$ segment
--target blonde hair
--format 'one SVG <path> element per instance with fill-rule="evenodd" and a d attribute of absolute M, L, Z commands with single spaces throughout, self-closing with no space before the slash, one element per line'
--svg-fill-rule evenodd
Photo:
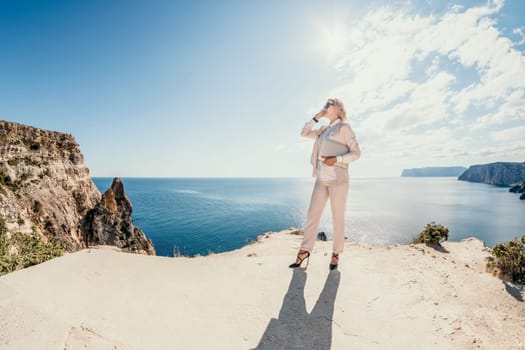
<path fill-rule="evenodd" d="M 331 99 L 334 103 L 334 107 L 338 107 L 339 109 L 338 113 L 338 118 L 342 120 L 343 122 L 347 122 L 347 117 L 345 108 L 343 103 L 340 99 L 336 98 L 331 98 L 330 101 Z"/>

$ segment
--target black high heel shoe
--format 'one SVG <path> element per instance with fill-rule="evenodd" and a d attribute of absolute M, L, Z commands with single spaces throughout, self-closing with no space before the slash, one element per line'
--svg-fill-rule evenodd
<path fill-rule="evenodd" d="M 296 268 L 301 266 L 302 262 L 306 259 L 308 259 L 307 262 L 306 266 L 308 266 L 310 254 L 310 252 L 305 250 L 300 250 L 297 255 L 297 260 L 299 260 L 300 261 L 289 265 L 290 268 Z M 299 256 L 305 254 L 307 255 L 302 258 Z"/>
<path fill-rule="evenodd" d="M 337 269 L 338 264 L 339 263 L 335 264 L 330 263 L 330 267 L 329 265 L 330 270 L 334 270 Z M 332 256 L 333 259 L 334 257 L 337 261 L 338 263 L 339 254 L 333 253 Z"/>

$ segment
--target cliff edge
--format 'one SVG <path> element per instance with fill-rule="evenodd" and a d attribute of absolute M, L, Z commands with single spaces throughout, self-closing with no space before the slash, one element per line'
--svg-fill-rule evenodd
<path fill-rule="evenodd" d="M 500 186 L 509 186 L 513 184 L 525 181 L 525 162 L 498 162 L 489 164 L 473 165 L 471 166 L 457 178 L 459 180 L 463 181 L 478 182 Z"/>

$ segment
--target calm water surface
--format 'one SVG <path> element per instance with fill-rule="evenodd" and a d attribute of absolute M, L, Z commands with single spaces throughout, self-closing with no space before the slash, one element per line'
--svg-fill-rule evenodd
<path fill-rule="evenodd" d="M 133 217 L 135 225 L 141 228 L 154 243 L 158 255 L 172 256 L 174 248 L 186 255 L 205 254 L 211 251 L 218 252 L 240 248 L 261 233 L 295 227 L 302 227 L 315 179 L 288 178 L 122 178 L 126 192 L 133 204 Z M 361 178 L 351 179 L 346 216 L 346 234 L 349 241 L 377 245 L 387 245 L 408 242 L 424 228 L 425 224 L 434 221 L 449 227 L 449 240 L 458 241 L 464 238 L 474 236 L 483 240 L 487 246 L 521 236 L 525 231 L 525 201 L 520 201 L 517 195 L 508 192 L 508 188 L 458 181 L 454 178 Z M 327 204 L 319 229 L 331 237 L 332 228 L 329 204 Z M 113 178 L 92 178 L 100 191 L 104 192 L 111 184 Z"/>

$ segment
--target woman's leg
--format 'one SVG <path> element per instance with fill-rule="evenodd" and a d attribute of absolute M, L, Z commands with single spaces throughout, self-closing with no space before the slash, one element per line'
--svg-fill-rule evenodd
<path fill-rule="evenodd" d="M 338 254 L 343 252 L 344 248 L 345 236 L 345 216 L 347 196 L 349 187 L 349 182 L 338 184 L 339 185 L 330 186 L 328 190 L 329 192 L 330 202 L 332 214 L 333 228 L 333 252 Z"/>
<path fill-rule="evenodd" d="M 304 235 L 301 247 L 302 250 L 312 251 L 315 243 L 318 226 L 329 195 L 327 186 L 323 184 L 316 180 L 312 194 L 309 208 L 307 213 L 307 217 L 304 229 Z"/>

